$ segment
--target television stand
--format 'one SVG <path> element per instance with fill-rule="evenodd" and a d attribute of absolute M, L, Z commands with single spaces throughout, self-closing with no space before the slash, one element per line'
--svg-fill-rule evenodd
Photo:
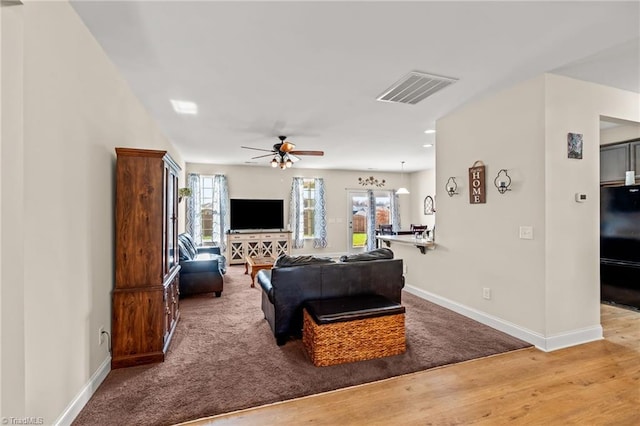
<path fill-rule="evenodd" d="M 244 264 L 246 256 L 261 257 L 271 257 L 275 259 L 283 254 L 290 255 L 291 245 L 291 232 L 287 231 L 255 231 L 257 232 L 237 233 L 228 234 L 227 249 L 226 257 L 229 264 Z"/>

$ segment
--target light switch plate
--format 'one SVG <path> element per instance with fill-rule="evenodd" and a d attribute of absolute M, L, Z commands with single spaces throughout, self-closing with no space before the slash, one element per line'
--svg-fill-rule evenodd
<path fill-rule="evenodd" d="M 519 238 L 521 239 L 525 239 L 532 240 L 533 238 L 533 227 L 531 226 L 520 226 L 519 231 Z"/>

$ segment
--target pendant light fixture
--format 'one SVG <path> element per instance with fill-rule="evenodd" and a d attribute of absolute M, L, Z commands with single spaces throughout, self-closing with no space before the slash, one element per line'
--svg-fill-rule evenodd
<path fill-rule="evenodd" d="M 400 187 L 396 192 L 396 193 L 401 195 L 408 194 L 410 193 L 408 189 L 404 187 Z M 404 169 L 404 165 L 405 161 L 402 161 L 401 164 L 401 184 L 404 183 L 404 172 L 403 174 Z"/>

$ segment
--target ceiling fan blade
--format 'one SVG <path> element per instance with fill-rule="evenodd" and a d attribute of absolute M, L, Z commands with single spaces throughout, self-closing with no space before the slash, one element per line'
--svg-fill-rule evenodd
<path fill-rule="evenodd" d="M 267 157 L 270 157 L 274 155 L 273 153 L 269 153 L 271 154 L 267 154 L 254 157 L 251 157 L 251 159 L 255 159 Z"/>
<path fill-rule="evenodd" d="M 289 154 L 300 155 L 320 156 L 323 156 L 325 152 L 321 151 L 302 151 L 298 150 L 300 151 L 290 151 Z"/>
<path fill-rule="evenodd" d="M 295 145 L 294 144 L 287 141 L 283 141 L 281 146 L 280 149 L 280 151 L 285 152 L 290 152 L 295 149 Z"/>
<path fill-rule="evenodd" d="M 297 157 L 290 152 L 288 153 L 287 154 L 288 158 L 292 160 L 292 162 L 296 162 L 300 160 L 301 159 Z"/>
<path fill-rule="evenodd" d="M 273 152 L 273 150 L 264 149 L 258 148 L 249 147 L 245 146 L 241 146 L 241 148 L 255 150 L 263 151 L 268 152 Z"/>

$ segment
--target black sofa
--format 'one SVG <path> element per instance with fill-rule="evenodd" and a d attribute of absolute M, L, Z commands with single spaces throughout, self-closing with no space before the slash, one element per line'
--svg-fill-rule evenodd
<path fill-rule="evenodd" d="M 344 255 L 338 263 L 326 258 L 314 258 L 310 256 L 291 257 L 281 256 L 275 261 L 273 270 L 260 270 L 257 276 L 262 292 L 262 309 L 276 339 L 277 345 L 284 345 L 290 336 L 299 337 L 302 331 L 302 310 L 304 301 L 357 295 L 377 294 L 397 303 L 401 303 L 401 294 L 404 283 L 402 259 L 393 259 L 393 253 L 387 247 L 370 252 L 348 257 Z"/>
<path fill-rule="evenodd" d="M 179 262 L 181 266 L 179 282 L 180 296 L 184 296 L 202 293 L 214 293 L 216 297 L 220 297 L 223 290 L 223 276 L 226 271 L 226 261 L 225 256 L 221 255 L 219 247 L 214 247 L 202 246 L 196 247 L 192 238 L 189 234 L 183 233 L 178 236 L 179 258 Z"/>

